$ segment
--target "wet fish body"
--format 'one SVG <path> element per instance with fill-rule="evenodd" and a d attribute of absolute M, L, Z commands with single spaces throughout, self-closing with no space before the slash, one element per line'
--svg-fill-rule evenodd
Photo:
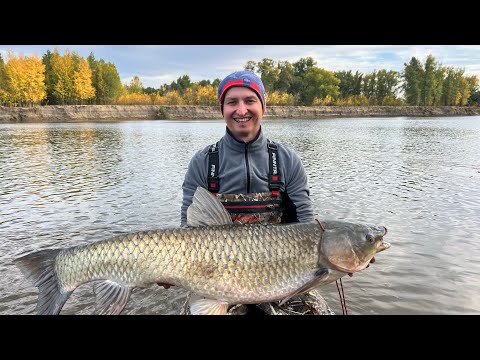
<path fill-rule="evenodd" d="M 270 225 L 256 224 L 234 224 L 222 204 L 205 189 L 198 188 L 187 214 L 189 227 L 183 228 L 169 228 L 123 235 L 89 244 L 67 248 L 42 250 L 16 259 L 15 263 L 39 290 L 37 314 L 58 314 L 73 291 L 81 284 L 94 281 L 95 303 L 99 314 L 120 314 L 127 302 L 134 287 L 150 287 L 154 283 L 169 283 L 192 291 L 191 312 L 195 314 L 225 314 L 230 304 L 264 303 L 280 300 L 284 302 L 293 296 L 334 281 L 348 273 L 352 273 L 364 269 L 374 255 L 391 246 L 382 240 L 387 228 L 370 225 L 335 221 Z"/>

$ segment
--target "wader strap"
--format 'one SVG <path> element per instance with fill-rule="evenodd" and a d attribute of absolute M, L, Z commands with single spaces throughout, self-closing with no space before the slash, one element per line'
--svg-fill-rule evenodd
<path fill-rule="evenodd" d="M 277 150 L 278 150 L 277 144 L 267 139 L 267 144 L 269 155 L 269 188 L 272 193 L 272 195 L 276 196 L 278 195 L 278 191 L 281 187 L 280 175 L 278 163 L 278 154 Z"/>
<path fill-rule="evenodd" d="M 227 211 L 232 214 L 237 213 L 262 213 L 275 211 L 279 210 L 281 200 L 275 199 L 273 200 L 246 201 L 228 201 L 222 203 Z"/>
<path fill-rule="evenodd" d="M 209 158 L 208 163 L 208 175 L 207 180 L 208 186 L 208 190 L 214 194 L 219 193 L 219 180 L 218 175 L 219 163 L 218 142 L 210 146 L 208 154 Z"/>

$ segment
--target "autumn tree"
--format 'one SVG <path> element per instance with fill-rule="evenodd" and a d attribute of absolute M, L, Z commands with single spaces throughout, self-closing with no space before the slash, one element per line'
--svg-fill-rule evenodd
<path fill-rule="evenodd" d="M 73 54 L 67 49 L 61 56 L 56 47 L 50 59 L 51 70 L 55 78 L 55 82 L 53 85 L 53 95 L 57 102 L 61 104 L 72 104 L 75 95 L 74 90 L 74 82 L 75 68 Z"/>
<path fill-rule="evenodd" d="M 74 75 L 74 95 L 76 100 L 80 101 L 82 105 L 84 101 L 95 98 L 95 90 L 92 84 L 92 72 L 89 64 L 87 60 L 83 59 L 79 59 Z"/>
<path fill-rule="evenodd" d="M 135 75 L 130 82 L 131 83 L 127 86 L 127 90 L 129 94 L 141 94 L 143 93 L 144 87 L 140 79 L 137 75 Z"/>
<path fill-rule="evenodd" d="M 37 54 L 28 57 L 21 54 L 16 57 L 10 50 L 7 54 L 7 62 L 4 68 L 7 81 L 6 87 L 8 94 L 8 98 L 15 104 L 32 106 L 40 103 L 46 97 L 46 93 L 44 79 L 45 67 L 40 58 Z"/>
<path fill-rule="evenodd" d="M 0 105 L 5 105 L 8 103 L 8 99 L 7 82 L 7 76 L 6 72 L 5 65 L 2 55 L 0 53 Z"/>
<path fill-rule="evenodd" d="M 197 89 L 195 99 L 195 103 L 198 105 L 202 105 L 206 106 L 210 105 L 212 106 L 217 104 L 217 93 L 216 89 L 212 86 L 199 86 Z"/>

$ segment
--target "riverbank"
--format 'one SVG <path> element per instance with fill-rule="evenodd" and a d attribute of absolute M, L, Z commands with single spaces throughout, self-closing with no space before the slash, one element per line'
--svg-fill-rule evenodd
<path fill-rule="evenodd" d="M 218 106 L 156 105 L 72 105 L 68 106 L 9 107 L 0 107 L 0 123 L 52 122 L 112 121 L 127 120 L 152 120 L 156 119 L 183 120 L 218 120 L 222 119 Z M 441 107 L 405 106 L 374 106 L 360 107 L 348 106 L 344 107 L 330 106 L 268 106 L 264 119 L 311 119 L 349 117 L 425 117 L 456 116 L 471 116 L 480 115 L 480 107 L 453 107 L 447 106 Z"/>

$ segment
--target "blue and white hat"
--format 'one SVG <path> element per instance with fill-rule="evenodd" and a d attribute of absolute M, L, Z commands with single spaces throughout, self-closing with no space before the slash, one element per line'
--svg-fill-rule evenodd
<path fill-rule="evenodd" d="M 218 90 L 218 98 L 221 109 L 223 115 L 223 107 L 224 97 L 227 91 L 232 87 L 247 87 L 251 89 L 256 93 L 260 100 L 262 104 L 263 113 L 265 112 L 266 104 L 266 95 L 265 91 L 264 86 L 261 80 L 257 75 L 250 71 L 246 70 L 242 70 L 233 73 L 224 78 L 219 85 Z"/>

